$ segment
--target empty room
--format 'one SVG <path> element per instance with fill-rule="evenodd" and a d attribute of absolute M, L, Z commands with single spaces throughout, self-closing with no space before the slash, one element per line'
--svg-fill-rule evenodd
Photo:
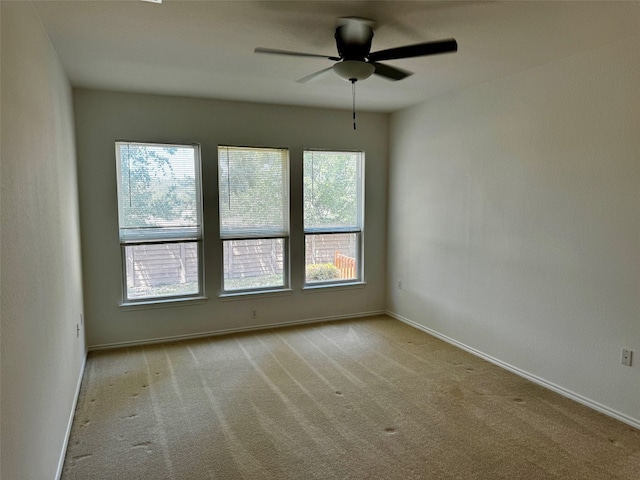
<path fill-rule="evenodd" d="M 640 1 L 379 1 L 1 0 L 0 476 L 1 480 L 194 479 L 638 479 L 640 469 Z"/>

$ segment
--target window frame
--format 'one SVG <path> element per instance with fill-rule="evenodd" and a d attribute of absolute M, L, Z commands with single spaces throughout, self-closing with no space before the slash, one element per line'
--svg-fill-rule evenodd
<path fill-rule="evenodd" d="M 221 258 L 220 275 L 220 298 L 227 298 L 238 297 L 249 295 L 286 292 L 291 290 L 290 258 L 291 214 L 291 157 L 289 148 L 281 147 L 274 147 L 220 144 L 217 148 L 217 175 L 219 227 L 219 237 Z M 283 192 L 286 196 L 283 200 L 283 208 L 286 203 L 286 209 L 283 213 L 284 231 L 270 234 L 267 230 L 252 232 L 248 230 L 234 234 L 223 234 L 221 209 L 223 203 L 221 197 L 220 180 L 220 170 L 221 153 L 223 149 L 270 150 L 279 151 L 285 155 L 285 163 L 282 178 Z M 225 289 L 225 260 L 224 256 L 225 242 L 243 241 L 244 240 L 282 240 L 282 285 L 275 285 L 230 289 Z"/>
<path fill-rule="evenodd" d="M 204 264 L 204 214 L 203 203 L 201 146 L 197 143 L 176 143 L 123 140 L 115 140 L 116 160 L 117 190 L 116 194 L 118 205 L 118 226 L 121 255 L 121 307 L 152 305 L 162 306 L 162 304 L 206 299 L 204 288 L 205 281 Z M 169 236 L 164 239 L 159 239 L 128 241 L 123 241 L 120 224 L 121 216 L 121 184 L 122 180 L 120 154 L 119 146 L 123 144 L 168 148 L 172 147 L 183 148 L 192 148 L 194 152 L 194 163 L 195 185 L 197 195 L 196 204 L 199 225 L 197 233 L 187 238 L 181 238 L 173 236 Z M 197 255 L 197 281 L 198 291 L 193 293 L 170 295 L 161 295 L 141 297 L 129 297 L 127 266 L 127 247 L 132 247 L 146 245 L 155 245 L 184 244 L 195 243 Z"/>
<path fill-rule="evenodd" d="M 309 148 L 304 148 L 302 154 L 303 159 L 302 172 L 303 183 L 302 188 L 302 198 L 303 222 L 302 229 L 304 246 L 303 253 L 304 278 L 303 286 L 304 290 L 365 284 L 364 251 L 365 187 L 365 150 L 344 150 Z M 309 152 L 358 154 L 357 183 L 357 215 L 356 226 L 348 227 L 306 227 L 304 219 L 305 207 L 304 187 L 305 169 L 304 163 L 305 155 Z M 309 282 L 306 275 L 307 261 L 307 237 L 315 235 L 337 235 L 340 234 L 356 234 L 356 245 L 356 278 L 346 279 L 334 279 Z"/>

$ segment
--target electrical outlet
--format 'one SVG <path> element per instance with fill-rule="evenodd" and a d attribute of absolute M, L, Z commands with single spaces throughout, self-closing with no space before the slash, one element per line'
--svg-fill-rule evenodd
<path fill-rule="evenodd" d="M 257 318 L 257 310 L 256 308 L 252 308 L 251 311 L 251 318 L 253 318 L 253 319 Z"/>
<path fill-rule="evenodd" d="M 402 281 L 403 280 L 399 279 L 397 281 L 397 287 L 400 291 L 402 288 Z"/>
<path fill-rule="evenodd" d="M 77 338 L 79 338 L 80 328 L 79 324 L 76 324 L 77 330 Z"/>
<path fill-rule="evenodd" d="M 621 361 L 622 365 L 631 366 L 632 364 L 632 356 L 633 352 L 631 350 L 623 348 L 622 351 L 622 357 Z"/>

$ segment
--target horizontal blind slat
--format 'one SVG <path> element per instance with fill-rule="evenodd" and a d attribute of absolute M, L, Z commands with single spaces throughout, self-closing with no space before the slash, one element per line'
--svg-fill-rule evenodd
<path fill-rule="evenodd" d="M 175 242 L 180 241 L 196 241 L 201 239 L 202 233 L 200 226 L 185 228 L 151 228 L 129 229 L 120 229 L 120 243 L 125 244 L 169 241 Z"/>

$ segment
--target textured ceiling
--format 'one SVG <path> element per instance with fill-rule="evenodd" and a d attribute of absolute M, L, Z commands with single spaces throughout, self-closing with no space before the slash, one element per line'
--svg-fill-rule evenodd
<path fill-rule="evenodd" d="M 180 95 L 270 103 L 349 109 L 351 105 L 351 86 L 331 72 L 305 85 L 295 81 L 332 64 L 323 59 L 253 54 L 253 49 L 258 46 L 330 55 L 337 54 L 333 35 L 337 17 L 358 16 L 376 20 L 373 50 L 452 37 L 458 41 L 458 53 L 386 62 L 415 74 L 405 80 L 394 82 L 375 76 L 357 84 L 357 109 L 390 112 L 446 93 L 476 85 L 636 36 L 640 30 L 640 2 L 550 1 L 529 2 L 449 1 L 208 1 L 166 0 L 161 4 L 130 0 L 77 0 L 57 1 L 41 0 L 33 3 L 74 86 L 122 91 Z"/>

